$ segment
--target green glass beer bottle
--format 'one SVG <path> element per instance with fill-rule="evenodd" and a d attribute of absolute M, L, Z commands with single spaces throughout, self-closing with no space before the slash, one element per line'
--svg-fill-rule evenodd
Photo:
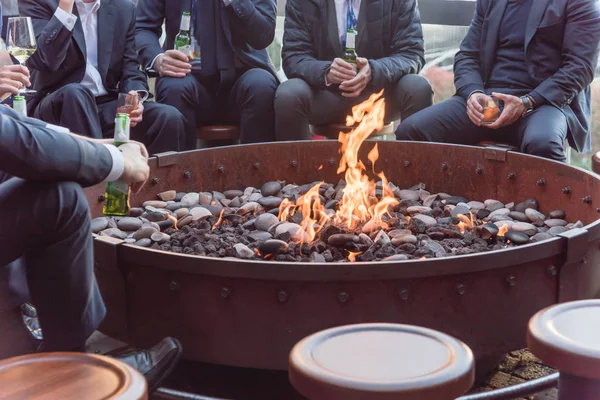
<path fill-rule="evenodd" d="M 180 28 L 179 32 L 175 38 L 175 49 L 181 52 L 187 56 L 191 56 L 191 41 L 190 26 L 191 14 L 188 12 L 183 12 L 181 20 Z"/>
<path fill-rule="evenodd" d="M 18 113 L 25 117 L 27 117 L 27 111 L 26 100 L 24 96 L 20 95 L 16 95 L 13 99 L 13 110 Z"/>
<path fill-rule="evenodd" d="M 106 187 L 105 200 L 103 210 L 103 214 L 109 216 L 129 216 L 129 197 L 130 187 L 128 183 L 117 181 L 113 182 L 109 182 Z M 130 132 L 130 118 L 128 114 L 124 114 L 118 113 L 115 122 L 114 146 L 118 146 L 129 142 Z"/>
<path fill-rule="evenodd" d="M 343 60 L 349 63 L 353 66 L 355 70 L 357 69 L 356 62 L 357 55 L 355 50 L 355 46 L 357 31 L 353 29 L 347 29 L 346 44 L 345 52 Z"/>

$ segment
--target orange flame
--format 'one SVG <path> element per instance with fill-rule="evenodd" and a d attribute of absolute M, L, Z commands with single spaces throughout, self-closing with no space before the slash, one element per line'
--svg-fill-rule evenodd
<path fill-rule="evenodd" d="M 219 217 L 216 223 L 212 226 L 211 230 L 213 230 L 220 225 L 221 225 L 222 221 L 222 218 L 224 213 L 224 209 L 222 210 L 221 211 Z"/>
<path fill-rule="evenodd" d="M 168 214 L 167 213 L 168 218 L 172 220 L 173 222 L 173 226 L 175 230 L 178 230 L 177 225 L 178 220 L 175 216 Z"/>
<path fill-rule="evenodd" d="M 460 221 L 457 225 L 457 227 L 459 227 L 461 233 L 464 234 L 466 230 L 466 228 L 473 229 L 473 227 L 477 225 L 477 223 L 474 217 L 472 212 L 469 212 L 470 216 L 471 217 L 468 217 L 462 214 L 458 214 L 457 217 Z"/>
<path fill-rule="evenodd" d="M 293 202 L 286 198 L 284 198 L 280 205 L 278 219 L 283 222 L 287 221 L 289 216 L 294 216 L 296 207 Z"/>
<path fill-rule="evenodd" d="M 509 225 L 505 224 L 503 226 L 499 228 L 499 232 L 498 232 L 497 236 L 504 237 L 506 233 L 508 230 L 508 226 Z"/>
<path fill-rule="evenodd" d="M 428 259 L 424 256 L 422 256 L 422 257 L 417 260 L 423 260 Z"/>
<path fill-rule="evenodd" d="M 356 262 L 356 257 L 362 254 L 362 252 L 354 252 L 348 251 L 348 260 L 351 262 Z"/>
<path fill-rule="evenodd" d="M 323 165 L 320 165 L 317 170 L 319 170 L 319 171 L 323 169 Z"/>
<path fill-rule="evenodd" d="M 308 235 L 309 243 L 313 241 L 317 234 L 324 226 L 329 219 L 324 207 L 321 203 L 319 191 L 322 184 L 321 182 L 311 188 L 307 193 L 298 200 L 297 206 L 301 208 L 303 219 L 300 225 L 303 231 Z M 303 243 L 306 236 L 300 233 L 300 242 Z"/>

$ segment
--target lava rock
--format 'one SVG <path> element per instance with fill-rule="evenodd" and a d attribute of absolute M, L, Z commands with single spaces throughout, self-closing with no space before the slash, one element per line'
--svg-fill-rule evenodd
<path fill-rule="evenodd" d="M 128 236 L 127 233 L 126 233 L 122 231 L 117 228 L 109 228 L 100 232 L 100 236 L 108 236 L 110 237 L 124 240 Z"/>
<path fill-rule="evenodd" d="M 537 228 L 533 225 L 529 223 L 520 222 L 514 223 L 510 229 L 518 232 L 522 232 L 528 235 L 528 236 L 532 236 L 536 234 L 538 232 Z"/>
<path fill-rule="evenodd" d="M 244 195 L 244 192 L 239 190 L 228 190 L 224 192 L 223 191 L 224 196 L 228 199 L 232 200 L 236 197 L 240 197 Z"/>
<path fill-rule="evenodd" d="M 175 190 L 170 190 L 158 194 L 158 198 L 163 201 L 167 202 L 168 201 L 172 201 L 176 199 L 176 196 L 177 194 Z"/>
<path fill-rule="evenodd" d="M 436 225 L 437 225 L 437 220 L 436 222 L 435 218 L 426 215 L 420 214 L 416 215 L 411 219 L 411 221 L 415 219 L 419 220 L 425 223 L 426 227 L 432 227 Z"/>
<path fill-rule="evenodd" d="M 152 240 L 148 238 L 143 238 L 133 243 L 133 245 L 141 247 L 150 247 L 152 243 Z"/>
<path fill-rule="evenodd" d="M 178 219 L 183 217 L 190 213 L 190 210 L 187 208 L 180 208 L 176 210 L 175 211 L 175 215 Z"/>
<path fill-rule="evenodd" d="M 162 244 L 166 242 L 170 239 L 170 236 L 167 234 L 160 232 L 156 232 L 151 235 L 151 240 L 159 244 Z"/>
<path fill-rule="evenodd" d="M 505 237 L 508 241 L 509 240 L 513 243 L 518 245 L 528 243 L 529 241 L 529 236 L 525 233 L 512 230 L 510 230 L 506 232 Z"/>
<path fill-rule="evenodd" d="M 535 199 L 528 199 L 520 203 L 515 206 L 514 211 L 523 212 L 523 213 L 528 209 L 532 209 L 537 211 L 539 208 L 539 204 L 537 200 Z"/>
<path fill-rule="evenodd" d="M 326 262 L 326 258 L 323 255 L 316 252 L 312 252 L 310 256 L 310 262 L 317 263 L 324 263 Z"/>
<path fill-rule="evenodd" d="M 461 204 L 454 207 L 454 208 L 451 212 L 451 216 L 454 218 L 458 218 L 458 215 L 463 215 L 467 217 L 469 217 L 470 210 L 466 204 Z"/>
<path fill-rule="evenodd" d="M 381 245 L 379 246 L 383 246 L 391 242 L 391 241 L 387 233 L 382 230 L 376 235 L 376 236 L 374 240 L 375 243 Z"/>
<path fill-rule="evenodd" d="M 540 232 L 531 237 L 531 242 L 538 242 L 550 239 L 552 239 L 553 236 L 549 234 L 544 232 Z"/>
<path fill-rule="evenodd" d="M 125 217 L 120 219 L 117 222 L 117 226 L 120 230 L 125 231 L 135 231 L 142 227 L 142 222 L 139 218 Z"/>
<path fill-rule="evenodd" d="M 412 206 L 407 208 L 407 212 L 412 215 L 414 214 L 427 213 L 432 211 L 433 210 L 429 207 L 421 206 Z"/>
<path fill-rule="evenodd" d="M 500 209 L 505 208 L 505 207 L 504 203 L 494 199 L 489 199 L 484 202 L 485 208 L 491 212 L 493 212 Z"/>
<path fill-rule="evenodd" d="M 160 208 L 165 208 L 167 207 L 167 203 L 165 201 L 155 200 L 151 200 L 143 203 L 142 206 L 145 208 L 149 207 Z"/>
<path fill-rule="evenodd" d="M 260 253 L 263 255 L 273 254 L 288 248 L 288 244 L 283 241 L 275 239 L 269 239 L 260 244 L 258 248 Z"/>
<path fill-rule="evenodd" d="M 490 219 L 495 217 L 496 216 L 508 216 L 508 215 L 510 212 L 510 210 L 506 208 L 502 208 L 491 212 L 488 216 L 487 218 Z"/>
<path fill-rule="evenodd" d="M 508 216 L 514 220 L 521 222 L 530 222 L 529 218 L 524 213 L 515 211 L 513 211 L 509 213 Z"/>
<path fill-rule="evenodd" d="M 385 258 L 381 261 L 403 261 L 408 260 L 408 256 L 407 256 L 403 254 L 397 254 Z"/>
<path fill-rule="evenodd" d="M 279 207 L 282 201 L 282 199 L 278 197 L 270 196 L 266 197 L 262 197 L 262 198 L 258 200 L 258 204 L 259 204 L 267 209 L 270 209 Z"/>
<path fill-rule="evenodd" d="M 411 234 L 410 235 L 398 236 L 397 236 L 392 239 L 392 243 L 394 246 L 398 246 L 409 243 L 410 244 L 416 244 L 417 242 L 417 237 Z"/>
<path fill-rule="evenodd" d="M 264 183 L 261 187 L 260 191 L 262 195 L 262 196 L 266 197 L 271 196 L 275 196 L 282 188 L 282 184 L 278 181 L 271 181 Z"/>
<path fill-rule="evenodd" d="M 526 217 L 527 216 L 528 217 L 530 221 L 534 222 L 539 221 L 544 221 L 546 218 L 543 214 L 536 210 L 531 208 L 529 208 L 525 210 Z"/>
<path fill-rule="evenodd" d="M 143 214 L 145 210 L 142 208 L 140 207 L 130 208 L 129 215 L 131 217 L 139 217 Z"/>
<path fill-rule="evenodd" d="M 553 210 L 555 211 L 551 211 L 548 215 L 548 218 L 553 219 L 565 219 L 566 215 L 564 211 L 560 210 Z"/>
<path fill-rule="evenodd" d="M 566 220 L 562 219 L 548 219 L 544 221 L 544 223 L 545 225 L 550 228 L 556 226 L 565 226 L 569 223 Z"/>
<path fill-rule="evenodd" d="M 426 223 L 420 219 L 416 218 L 412 218 L 409 223 L 408 227 L 413 233 L 417 234 L 421 233 L 425 233 L 428 227 Z"/>
<path fill-rule="evenodd" d="M 245 245 L 241 243 L 238 243 L 233 246 L 237 256 L 240 258 L 245 259 L 250 259 L 254 258 L 255 255 L 253 251 Z"/>
<path fill-rule="evenodd" d="M 192 214 L 189 214 L 185 216 L 177 221 L 177 228 L 180 229 L 189 224 L 194 220 L 194 218 Z"/>
<path fill-rule="evenodd" d="M 91 224 L 91 228 L 93 233 L 98 233 L 108 228 L 109 220 L 107 217 L 100 217 L 92 219 Z"/>
<path fill-rule="evenodd" d="M 270 229 L 269 228 L 278 223 L 279 221 L 277 217 L 271 214 L 268 213 L 262 214 L 259 217 L 254 220 L 254 225 L 256 229 L 262 231 L 266 232 Z"/>
<path fill-rule="evenodd" d="M 457 196 L 451 196 L 447 198 L 446 198 L 445 202 L 447 202 L 444 204 L 457 205 L 460 203 L 468 203 L 469 201 L 468 199 L 463 197 Z"/>
<path fill-rule="evenodd" d="M 328 239 L 327 243 L 333 246 L 342 246 L 348 242 L 351 242 L 358 243 L 360 240 L 358 236 L 351 234 L 335 234 L 331 236 Z"/>
<path fill-rule="evenodd" d="M 554 226 L 547 231 L 548 234 L 554 237 L 569 230 L 568 228 L 561 226 Z"/>
<path fill-rule="evenodd" d="M 260 231 L 255 231 L 248 234 L 249 235 L 247 236 L 255 241 L 259 242 L 271 239 L 272 237 L 271 233 Z"/>
<path fill-rule="evenodd" d="M 138 241 L 145 238 L 150 238 L 152 234 L 158 231 L 159 230 L 154 227 L 150 226 L 144 226 L 134 233 L 134 239 L 138 240 Z"/>
<path fill-rule="evenodd" d="M 182 198 L 180 202 L 182 206 L 183 207 L 190 208 L 198 204 L 199 204 L 199 194 L 194 192 L 192 192 L 187 194 Z"/>
<path fill-rule="evenodd" d="M 420 200 L 420 197 L 418 192 L 417 191 L 409 190 L 398 190 L 397 192 L 397 196 L 402 200 L 407 200 L 416 201 Z"/>
<path fill-rule="evenodd" d="M 308 235 L 301 229 L 300 225 L 288 222 L 284 222 L 276 227 L 275 232 L 278 236 L 282 235 L 288 232 L 290 236 L 296 240 L 301 240 L 304 236 L 304 240 L 308 241 Z"/>
<path fill-rule="evenodd" d="M 488 218 L 491 213 L 492 212 L 486 209 L 479 209 L 476 214 L 476 218 L 482 220 Z"/>

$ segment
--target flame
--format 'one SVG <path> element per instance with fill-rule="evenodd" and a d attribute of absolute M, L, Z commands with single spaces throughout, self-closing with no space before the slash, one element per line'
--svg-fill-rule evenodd
<path fill-rule="evenodd" d="M 354 252 L 348 251 L 348 260 L 351 262 L 356 262 L 356 257 L 362 254 L 362 252 Z"/>
<path fill-rule="evenodd" d="M 422 256 L 422 257 L 417 260 L 423 260 L 428 259 L 424 256 Z"/>
<path fill-rule="evenodd" d="M 287 221 L 289 216 L 293 216 L 295 213 L 296 206 L 293 202 L 286 198 L 284 198 L 280 205 L 278 219 L 283 222 Z"/>
<path fill-rule="evenodd" d="M 213 230 L 220 225 L 221 225 L 222 221 L 222 218 L 224 213 L 224 209 L 222 210 L 221 211 L 219 217 L 216 223 L 212 226 L 211 230 Z"/>
<path fill-rule="evenodd" d="M 477 223 L 474 217 L 472 212 L 469 212 L 469 217 L 466 216 L 462 214 L 458 214 L 457 217 L 460 221 L 457 225 L 457 226 L 460 230 L 461 234 L 464 234 L 467 228 L 471 230 L 473 229 L 473 227 L 477 225 Z"/>
<path fill-rule="evenodd" d="M 503 226 L 499 228 L 499 232 L 498 232 L 497 236 L 504 237 L 506 233 L 508 230 L 508 226 L 509 225 L 505 224 Z"/>
<path fill-rule="evenodd" d="M 175 216 L 168 214 L 167 213 L 168 218 L 172 220 L 173 222 L 173 226 L 175 230 L 178 230 L 177 225 L 178 220 Z"/>
<path fill-rule="evenodd" d="M 326 222 L 330 219 L 326 212 L 324 207 L 321 203 L 319 191 L 322 184 L 322 182 L 312 187 L 312 188 L 303 196 L 298 200 L 297 205 L 301 210 L 303 217 L 303 219 L 300 225 L 303 231 L 308 235 L 309 243 L 313 241 L 317 234 L 324 226 Z M 300 232 L 300 243 L 305 242 L 305 235 Z"/>
<path fill-rule="evenodd" d="M 323 169 L 323 165 L 320 165 L 317 170 L 319 170 L 319 171 Z"/>

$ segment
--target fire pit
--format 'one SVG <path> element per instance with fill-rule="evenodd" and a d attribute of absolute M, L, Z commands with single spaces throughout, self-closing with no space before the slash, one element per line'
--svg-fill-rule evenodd
<path fill-rule="evenodd" d="M 109 312 L 101 331 L 138 346 L 147 346 L 166 334 L 176 336 L 183 342 L 187 359 L 226 365 L 271 369 L 286 369 L 289 350 L 301 338 L 325 328 L 361 322 L 392 322 L 413 324 L 436 329 L 459 338 L 473 349 L 481 372 L 498 361 L 503 353 L 524 347 L 527 320 L 537 311 L 556 302 L 600 296 L 600 271 L 598 214 L 600 183 L 592 174 L 563 164 L 500 149 L 422 143 L 378 142 L 378 158 L 373 168 L 374 142 L 367 142 L 358 149 L 356 160 L 349 160 L 336 141 L 261 144 L 163 154 L 151 160 L 151 182 L 131 202 L 137 206 L 171 190 L 182 193 L 223 192 L 260 187 L 271 180 L 301 185 L 316 182 L 353 184 L 338 166 L 365 163 L 363 174 L 378 189 L 376 205 L 384 203 L 388 189 L 392 191 L 383 213 L 369 215 L 363 220 L 337 220 L 326 208 L 315 211 L 313 200 L 305 213 L 299 200 L 295 198 L 303 234 L 295 238 L 292 232 L 286 245 L 294 247 L 294 259 L 288 261 L 289 252 L 248 254 L 248 259 L 235 258 L 236 254 L 205 256 L 148 248 L 108 236 L 95 236 L 97 275 Z M 337 234 L 363 235 L 377 243 L 378 230 L 364 229 L 378 214 L 379 223 L 391 225 L 378 232 L 390 232 L 408 228 L 418 241 L 444 242 L 447 238 L 426 229 L 417 236 L 409 225 L 417 214 L 432 214 L 429 210 L 408 207 L 438 207 L 445 214 L 430 216 L 458 234 L 462 224 L 487 246 L 481 253 L 438 258 L 438 254 L 397 251 L 392 255 L 373 253 L 372 261 L 360 261 L 368 254 L 353 237 L 334 246 L 344 249 L 328 263 L 308 252 L 329 228 L 347 222 L 346 228 Z M 570 225 L 544 240 L 517 246 L 493 230 L 487 242 L 482 236 L 485 225 L 502 223 L 484 222 L 471 212 L 451 214 L 461 202 L 435 196 L 430 206 L 422 205 L 428 197 L 441 193 L 457 195 L 473 201 L 496 200 L 504 205 L 537 198 L 539 214 L 563 217 L 556 211 L 563 210 Z M 246 212 L 239 221 L 223 223 L 225 211 L 174 230 L 170 220 L 162 224 L 173 241 L 186 230 L 203 229 L 206 236 L 249 222 Z M 410 205 L 389 187 L 389 181 L 399 188 L 410 188 L 423 181 L 430 196 L 412 200 L 420 205 Z M 94 218 L 101 215 L 103 186 L 86 190 Z M 308 215 L 319 228 L 313 232 L 302 222 Z M 329 188 L 309 185 L 316 198 Z M 530 218 L 529 223 L 545 231 L 551 228 Z M 282 206 L 275 214 L 289 221 L 293 216 L 281 216 Z"/>

